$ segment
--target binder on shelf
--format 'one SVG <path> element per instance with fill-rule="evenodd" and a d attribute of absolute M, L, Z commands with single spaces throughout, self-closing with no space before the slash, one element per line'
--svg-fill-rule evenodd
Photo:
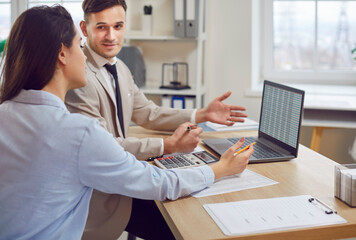
<path fill-rule="evenodd" d="M 174 35 L 177 37 L 185 37 L 185 0 L 174 0 Z"/>
<path fill-rule="evenodd" d="M 186 34 L 185 32 L 185 37 L 192 38 L 194 38 L 198 36 L 198 32 L 199 6 L 199 0 L 184 0 L 186 1 L 185 10 L 186 15 L 185 22 L 185 28 Z"/>
<path fill-rule="evenodd" d="M 166 107 L 182 109 L 194 109 L 195 107 L 195 96 L 176 96 L 166 95 L 166 94 L 161 96 L 161 105 L 162 107 Z"/>
<path fill-rule="evenodd" d="M 172 96 L 171 105 L 172 108 L 183 109 L 185 109 L 185 100 L 184 96 Z"/>

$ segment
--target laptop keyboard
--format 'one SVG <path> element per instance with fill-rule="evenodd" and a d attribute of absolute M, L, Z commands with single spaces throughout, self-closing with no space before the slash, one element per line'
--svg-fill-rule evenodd
<path fill-rule="evenodd" d="M 254 151 L 253 156 L 258 159 L 263 158 L 270 158 L 281 157 L 283 156 L 281 153 L 277 152 L 270 148 L 264 145 L 257 141 L 256 140 L 255 138 L 247 137 L 246 136 L 243 146 L 240 148 L 242 148 L 254 142 L 256 142 L 256 144 L 254 146 Z M 228 138 L 228 140 L 234 144 L 238 141 L 239 141 L 240 138 Z"/>

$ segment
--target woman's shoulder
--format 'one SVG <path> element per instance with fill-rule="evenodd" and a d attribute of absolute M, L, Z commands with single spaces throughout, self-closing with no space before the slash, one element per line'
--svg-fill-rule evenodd
<path fill-rule="evenodd" d="M 93 118 L 91 118 L 82 114 L 78 113 L 70 113 L 68 112 L 65 117 L 66 117 L 66 121 L 71 124 L 76 126 L 77 127 L 85 127 L 83 128 L 90 126 L 90 125 L 94 125 L 99 124 L 99 121 L 97 119 Z"/>

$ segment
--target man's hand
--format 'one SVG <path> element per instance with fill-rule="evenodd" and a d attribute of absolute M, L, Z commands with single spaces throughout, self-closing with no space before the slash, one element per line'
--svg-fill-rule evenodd
<path fill-rule="evenodd" d="M 243 117 L 247 117 L 247 114 L 242 113 L 236 111 L 244 111 L 246 110 L 243 106 L 229 105 L 222 102 L 226 99 L 232 94 L 230 90 L 221 96 L 216 98 L 205 108 L 197 110 L 196 117 L 196 123 L 199 123 L 207 121 L 226 125 L 230 126 L 234 124 L 234 122 L 244 122 Z"/>
<path fill-rule="evenodd" d="M 170 136 L 164 139 L 164 154 L 171 154 L 177 152 L 191 152 L 195 149 L 199 142 L 199 135 L 202 131 L 202 129 L 188 122 L 181 124 L 175 131 L 172 136 Z M 189 126 L 191 130 L 187 130 Z"/>
<path fill-rule="evenodd" d="M 243 144 L 245 140 L 244 138 L 241 138 L 238 142 L 227 150 L 226 151 L 221 157 L 219 162 L 210 166 L 213 170 L 215 175 L 215 180 L 222 177 L 226 176 L 230 176 L 235 174 L 242 173 L 245 169 L 249 161 L 250 156 L 252 155 L 254 151 L 252 143 L 248 149 L 234 156 L 234 154 Z"/>

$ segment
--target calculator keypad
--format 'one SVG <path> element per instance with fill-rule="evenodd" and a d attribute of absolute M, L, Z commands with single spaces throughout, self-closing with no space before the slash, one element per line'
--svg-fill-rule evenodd
<path fill-rule="evenodd" d="M 198 157 L 190 153 L 188 154 L 173 155 L 171 156 L 161 157 L 154 159 L 155 164 L 159 167 L 165 169 L 180 168 L 184 168 L 206 164 L 205 162 Z M 200 154 L 208 154 L 204 152 L 203 152 Z M 210 158 L 212 159 L 212 155 Z"/>

